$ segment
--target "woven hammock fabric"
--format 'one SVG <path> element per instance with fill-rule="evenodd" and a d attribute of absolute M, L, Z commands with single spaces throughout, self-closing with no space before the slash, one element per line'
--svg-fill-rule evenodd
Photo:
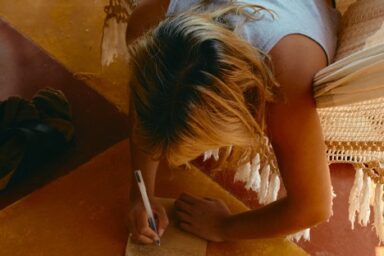
<path fill-rule="evenodd" d="M 350 1 L 344 0 L 337 3 L 344 8 L 339 36 L 339 42 L 335 62 L 318 73 L 314 81 L 314 92 L 322 125 L 328 151 L 327 151 L 330 162 L 338 162 L 351 163 L 366 167 L 374 161 L 380 169 L 380 164 L 384 162 L 384 1 L 380 0 Z M 377 183 L 380 179 L 373 179 Z"/>
<path fill-rule="evenodd" d="M 378 44 L 378 45 L 368 49 L 357 52 L 336 62 L 319 72 L 316 76 L 314 86 L 314 92 L 317 103 L 318 110 L 324 133 L 328 150 L 327 152 L 330 162 L 369 163 L 373 161 L 380 162 L 384 162 L 384 44 Z"/>
<path fill-rule="evenodd" d="M 384 44 L 380 44 L 365 51 L 360 51 L 336 62 L 325 68 L 316 75 L 314 83 L 314 93 L 317 103 L 318 108 L 330 107 L 369 100 L 384 96 L 384 85 L 383 81 L 384 75 Z"/>
<path fill-rule="evenodd" d="M 314 93 L 327 147 L 327 155 L 330 163 L 352 163 L 356 168 L 355 180 L 349 196 L 349 218 L 353 230 L 355 221 L 364 226 L 369 223 L 372 204 L 374 216 L 373 225 L 380 242 L 384 243 L 384 105 L 384 0 L 342 0 L 337 3 L 338 7 L 342 7 L 342 21 L 337 52 L 334 63 L 319 72 L 314 79 Z"/>

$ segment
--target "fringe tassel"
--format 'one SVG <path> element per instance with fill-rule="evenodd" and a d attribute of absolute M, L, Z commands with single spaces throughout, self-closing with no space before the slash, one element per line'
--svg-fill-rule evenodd
<path fill-rule="evenodd" d="M 102 40 L 101 49 L 101 63 L 103 67 L 108 66 L 114 61 L 114 59 L 120 56 L 124 59 L 127 59 L 129 54 L 128 53 L 125 37 L 127 26 L 127 21 L 119 20 L 117 16 L 116 17 L 108 17 L 104 24 Z M 130 15 L 132 11 L 129 7 L 127 1 L 120 1 L 120 7 L 126 12 Z M 119 14 L 113 13 L 117 15 Z M 112 8 L 112 6 L 109 7 Z"/>
<path fill-rule="evenodd" d="M 306 228 L 308 229 L 303 230 L 291 235 L 287 236 L 287 240 L 288 238 L 289 240 L 297 242 L 303 238 L 305 241 L 309 241 L 310 239 L 310 228 Z"/>
<path fill-rule="evenodd" d="M 266 200 L 266 204 L 270 203 L 277 200 L 278 192 L 280 188 L 280 179 L 278 174 L 276 173 L 272 173 L 269 186 Z"/>
<path fill-rule="evenodd" d="M 245 186 L 246 189 L 251 189 L 256 192 L 259 193 L 260 189 L 261 178 L 260 175 L 259 170 L 260 172 L 260 157 L 258 153 L 251 162 L 251 173 L 250 177 L 247 182 Z"/>
<path fill-rule="evenodd" d="M 248 182 L 247 181 L 249 180 L 251 172 L 251 164 L 248 162 L 239 168 L 236 172 L 234 177 L 234 181 Z"/>
<path fill-rule="evenodd" d="M 209 159 L 210 159 L 212 155 L 212 151 L 210 150 L 208 150 L 204 152 L 204 156 L 203 161 L 204 162 Z"/>
<path fill-rule="evenodd" d="M 212 151 L 212 155 L 215 161 L 218 161 L 219 159 L 219 148 L 211 150 Z"/>
<path fill-rule="evenodd" d="M 276 200 L 278 195 L 278 192 L 280 188 L 280 179 L 278 173 L 272 172 L 271 174 L 270 165 L 266 164 L 263 168 L 260 176 L 260 156 L 261 155 L 257 154 L 252 161 L 247 163 L 239 168 L 236 172 L 234 177 L 234 181 L 238 181 L 245 182 L 245 188 L 249 190 L 250 189 L 258 193 L 258 199 L 260 204 L 267 204 Z"/>
<path fill-rule="evenodd" d="M 210 150 L 206 150 L 208 151 L 204 152 L 204 156 L 203 161 L 204 162 L 209 159 L 213 156 L 213 157 L 216 161 L 219 160 L 219 149 L 212 149 Z"/>
<path fill-rule="evenodd" d="M 258 195 L 259 195 L 259 203 L 262 204 L 266 204 L 267 202 L 267 198 L 269 185 L 270 167 L 269 165 L 265 165 L 261 173 L 260 192 Z"/>
<path fill-rule="evenodd" d="M 362 193 L 360 197 L 360 205 L 359 216 L 358 220 L 361 225 L 366 226 L 368 223 L 370 215 L 370 203 L 371 191 L 372 183 L 371 179 L 368 175 L 364 175 L 364 179 L 363 184 Z"/>
<path fill-rule="evenodd" d="M 383 202 L 383 198 L 384 194 L 383 189 L 383 184 L 377 184 L 375 190 L 374 212 L 374 224 L 375 230 L 381 244 L 384 240 L 384 219 L 383 215 L 384 211 Z"/>
<path fill-rule="evenodd" d="M 309 241 L 310 239 L 310 228 L 308 228 L 304 230 L 303 238 L 305 241 Z"/>
<path fill-rule="evenodd" d="M 337 195 L 336 194 L 334 191 L 333 186 L 331 186 L 331 215 L 332 217 L 334 213 L 333 210 L 333 205 L 334 197 L 335 199 Z M 327 221 L 328 222 L 330 221 L 330 217 Z"/>
<path fill-rule="evenodd" d="M 349 198 L 349 221 L 351 222 L 351 226 L 352 230 L 354 229 L 354 225 L 356 217 L 356 212 L 359 212 L 360 208 L 360 196 L 362 191 L 363 185 L 363 171 L 360 167 L 356 171 L 354 183 L 351 190 Z"/>
<path fill-rule="evenodd" d="M 125 32 L 128 24 L 122 22 L 118 23 L 115 19 L 111 19 L 105 26 L 104 28 L 102 45 L 101 62 L 102 66 L 109 66 L 114 60 L 116 57 L 120 56 L 125 59 L 129 58 L 128 57 L 128 53 L 127 48 L 125 41 Z"/>
<path fill-rule="evenodd" d="M 374 218 L 373 225 L 375 229 L 377 236 L 379 240 L 379 244 L 384 242 L 384 198 L 384 185 L 379 183 L 375 184 L 374 179 L 373 181 L 368 172 L 372 170 L 367 170 L 367 172 L 361 168 L 357 168 L 354 183 L 350 193 L 349 202 L 349 219 L 351 223 L 353 230 L 356 219 L 356 213 L 358 213 L 358 223 L 363 226 L 367 226 L 368 222 L 369 222 L 371 209 L 370 208 L 371 204 L 373 206 Z"/>

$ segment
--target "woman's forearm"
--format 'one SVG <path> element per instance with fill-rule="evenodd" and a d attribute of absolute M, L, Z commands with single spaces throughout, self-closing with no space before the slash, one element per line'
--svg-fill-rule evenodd
<path fill-rule="evenodd" d="M 261 238 L 283 237 L 317 224 L 329 218 L 328 212 L 321 209 L 312 208 L 311 210 L 305 207 L 305 204 L 301 204 L 302 206 L 295 205 L 286 197 L 272 203 L 262 208 L 230 216 L 223 225 L 223 230 L 224 240 L 256 239 Z"/>
<path fill-rule="evenodd" d="M 134 180 L 133 174 L 134 170 L 141 170 L 146 187 L 149 198 L 154 196 L 155 182 L 156 175 L 159 162 L 152 159 L 150 155 L 147 154 L 141 150 L 131 141 L 130 143 L 131 157 L 131 169 L 132 180 Z M 140 196 L 138 188 L 135 182 L 133 182 L 130 191 L 130 196 L 131 200 L 135 200 Z"/>

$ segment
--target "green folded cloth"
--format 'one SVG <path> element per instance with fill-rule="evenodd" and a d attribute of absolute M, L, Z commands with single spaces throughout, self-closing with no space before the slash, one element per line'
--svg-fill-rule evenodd
<path fill-rule="evenodd" d="M 0 103 L 0 190 L 5 189 L 8 184 L 11 180 L 21 178 L 26 175 L 29 170 L 67 148 L 74 137 L 74 129 L 70 105 L 64 94 L 58 90 L 50 88 L 46 88 L 37 92 L 37 93 L 30 102 L 24 99 L 17 97 L 11 97 Z"/>

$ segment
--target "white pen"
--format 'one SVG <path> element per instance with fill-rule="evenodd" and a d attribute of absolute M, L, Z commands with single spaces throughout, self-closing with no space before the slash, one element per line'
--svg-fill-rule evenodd
<path fill-rule="evenodd" d="M 150 204 L 147 193 L 144 181 L 140 170 L 135 170 L 134 172 L 137 183 L 141 194 L 146 212 L 147 213 L 150 227 L 158 234 L 157 228 L 156 225 L 156 221 L 155 221 L 151 205 Z M 155 241 L 158 246 L 160 246 L 160 238 L 159 235 L 157 240 L 155 240 Z"/>

